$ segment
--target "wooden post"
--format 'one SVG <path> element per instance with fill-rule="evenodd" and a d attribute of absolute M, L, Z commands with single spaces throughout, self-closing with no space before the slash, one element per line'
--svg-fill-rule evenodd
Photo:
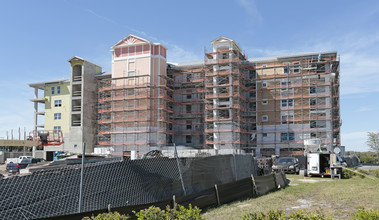
<path fill-rule="evenodd" d="M 172 198 L 173 201 L 173 203 L 172 206 L 174 210 L 176 207 L 176 200 L 175 195 L 173 195 L 173 200 Z"/>
<path fill-rule="evenodd" d="M 275 185 L 275 188 L 278 189 L 278 184 L 276 180 L 276 175 L 274 171 L 272 175 L 273 176 L 273 180 Z"/>
<path fill-rule="evenodd" d="M 253 173 L 251 176 L 253 188 L 253 196 L 256 195 L 257 195 L 256 188 L 255 177 L 254 179 Z"/>
<path fill-rule="evenodd" d="M 217 184 L 215 184 L 215 188 L 217 203 L 219 207 L 220 205 L 220 200 L 218 190 Z"/>

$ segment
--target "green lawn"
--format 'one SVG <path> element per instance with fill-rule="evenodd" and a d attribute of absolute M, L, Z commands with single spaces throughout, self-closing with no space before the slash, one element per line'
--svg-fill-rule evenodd
<path fill-rule="evenodd" d="M 302 210 L 322 212 L 326 216 L 332 216 L 336 219 L 350 219 L 357 210 L 358 207 L 364 207 L 367 209 L 379 209 L 379 179 L 375 180 L 368 179 L 355 176 L 350 179 L 332 180 L 328 178 L 308 177 L 304 180 L 303 176 L 295 175 L 287 175 L 287 178 L 291 180 L 290 186 L 275 192 L 259 197 L 224 205 L 217 208 L 207 210 L 203 215 L 206 219 L 238 219 L 243 214 L 250 211 L 259 212 L 261 211 L 266 212 L 270 210 L 282 210 L 288 213 L 298 210 Z"/>

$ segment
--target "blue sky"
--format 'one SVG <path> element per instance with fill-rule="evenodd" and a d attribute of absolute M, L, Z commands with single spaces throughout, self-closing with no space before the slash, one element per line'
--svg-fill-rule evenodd
<path fill-rule="evenodd" d="M 121 1 L 67 0 L 57 1 L 41 0 L 31 1 L 22 0 L 18 1 L 2 1 L 0 9 L 0 60 L 1 66 L 0 77 L 0 137 L 5 137 L 7 131 L 26 127 L 27 132 L 32 130 L 33 118 L 33 105 L 29 100 L 33 95 L 33 89 L 27 86 L 28 83 L 45 81 L 69 77 L 69 58 L 79 56 L 100 65 L 106 70 L 111 70 L 111 58 L 110 47 L 128 34 L 133 34 L 152 41 L 161 43 L 168 47 L 168 61 L 179 62 L 203 60 L 205 48 L 210 50 L 210 42 L 221 35 L 234 39 L 249 57 L 280 55 L 296 52 L 338 51 L 341 59 L 341 92 L 342 142 L 348 150 L 367 151 L 366 136 L 367 131 L 379 131 L 379 1 L 332 1 L 324 0 L 316 1 L 262 1 L 245 0 L 217 1 L 143 1 Z"/>

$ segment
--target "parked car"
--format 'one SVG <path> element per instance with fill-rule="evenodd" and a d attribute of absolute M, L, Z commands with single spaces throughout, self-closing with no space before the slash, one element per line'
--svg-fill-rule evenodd
<path fill-rule="evenodd" d="M 283 171 L 286 173 L 292 173 L 299 174 L 300 169 L 298 160 L 296 159 L 298 158 L 290 157 L 284 157 L 277 159 L 277 160 L 272 167 L 273 170 L 276 171 L 282 170 Z"/>

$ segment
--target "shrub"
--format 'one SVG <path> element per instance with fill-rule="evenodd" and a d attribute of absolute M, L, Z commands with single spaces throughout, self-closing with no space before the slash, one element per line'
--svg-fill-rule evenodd
<path fill-rule="evenodd" d="M 372 170 L 372 174 L 376 177 L 379 178 L 379 169 L 375 169 L 377 170 Z"/>
<path fill-rule="evenodd" d="M 370 175 L 371 174 L 367 171 L 362 169 L 357 169 L 357 171 L 361 173 L 366 175 Z"/>
<path fill-rule="evenodd" d="M 343 169 L 343 178 L 348 179 L 355 175 L 355 173 L 354 173 L 349 170 Z"/>
<path fill-rule="evenodd" d="M 133 211 L 135 214 L 138 220 L 157 220 L 166 219 L 166 212 L 158 207 L 157 207 L 152 206 L 147 209 L 142 210 L 138 212 L 137 213 Z"/>
<path fill-rule="evenodd" d="M 354 216 L 354 219 L 357 220 L 378 220 L 379 218 L 379 210 L 365 210 L 364 208 L 360 208 Z"/>
<path fill-rule="evenodd" d="M 95 218 L 95 216 L 90 217 L 92 218 L 86 217 L 84 217 L 83 220 L 125 220 L 131 218 L 128 216 L 119 214 L 118 212 L 112 212 L 110 213 L 106 213 L 98 214 Z"/>
<path fill-rule="evenodd" d="M 204 218 L 200 215 L 201 210 L 197 207 L 192 208 L 192 205 L 190 204 L 188 209 L 187 210 L 184 206 L 178 205 L 175 208 L 171 209 L 168 206 L 166 209 L 167 219 L 172 219 L 172 220 L 176 219 L 181 220 L 200 220 Z"/>
<path fill-rule="evenodd" d="M 152 206 L 147 209 L 139 211 L 140 212 L 134 212 L 138 220 L 162 220 L 160 219 L 173 220 L 203 220 L 204 218 L 200 215 L 201 209 L 200 209 L 196 207 L 192 208 L 192 205 L 189 205 L 189 207 L 187 210 L 184 206 L 178 205 L 176 205 L 176 207 L 172 209 L 168 206 L 165 211 L 160 209 L 160 208 Z"/>

